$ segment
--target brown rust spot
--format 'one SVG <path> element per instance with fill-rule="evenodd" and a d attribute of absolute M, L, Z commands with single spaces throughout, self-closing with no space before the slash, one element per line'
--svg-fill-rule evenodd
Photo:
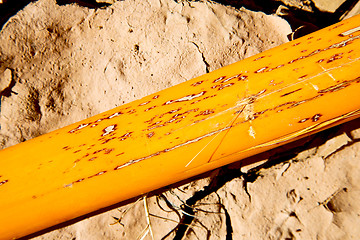
<path fill-rule="evenodd" d="M 61 149 L 67 150 L 70 150 L 72 148 L 70 146 L 66 146 Z"/>
<path fill-rule="evenodd" d="M 195 117 L 202 116 L 204 116 L 209 115 L 214 113 L 215 111 L 211 109 L 206 109 L 208 110 L 201 111 L 199 114 L 195 115 Z"/>
<path fill-rule="evenodd" d="M 124 152 L 122 152 L 120 153 L 114 156 L 117 156 L 115 157 L 122 155 L 126 153 Z"/>
<path fill-rule="evenodd" d="M 151 127 L 159 124 L 163 122 L 161 121 L 157 121 L 157 122 L 150 124 L 149 127 Z"/>
<path fill-rule="evenodd" d="M 8 182 L 10 180 L 4 180 L 0 182 L 0 186 L 1 186 Z"/>
<path fill-rule="evenodd" d="M 132 114 L 136 113 L 136 109 L 131 109 L 133 110 L 130 110 L 126 113 L 131 114 Z"/>
<path fill-rule="evenodd" d="M 190 85 L 193 86 L 197 86 L 203 83 L 205 81 L 200 81 L 196 82 Z"/>
<path fill-rule="evenodd" d="M 313 97 L 303 100 L 296 102 L 290 106 L 289 105 L 288 109 L 299 106 L 300 105 L 313 100 L 323 96 L 324 95 L 320 94 L 318 95 L 317 95 Z"/>
<path fill-rule="evenodd" d="M 72 153 L 77 153 L 81 151 L 82 150 L 77 150 Z"/>
<path fill-rule="evenodd" d="M 166 126 L 166 124 L 159 124 L 161 125 L 156 125 L 151 127 L 145 130 L 149 131 L 157 128 Z"/>
<path fill-rule="evenodd" d="M 167 114 L 171 114 L 179 111 L 183 109 L 180 107 L 179 108 L 169 111 L 160 115 L 159 118 L 161 118 L 165 115 Z"/>
<path fill-rule="evenodd" d="M 360 77 L 357 78 L 352 80 L 345 81 L 335 85 L 329 87 L 325 89 L 320 90 L 317 92 L 321 93 L 334 92 L 345 88 L 349 86 L 354 82 L 355 82 L 359 83 L 358 82 L 360 79 Z"/>
<path fill-rule="evenodd" d="M 342 58 L 343 53 L 337 53 L 339 54 L 335 54 L 328 59 L 327 63 L 330 63 L 334 61 Z"/>
<path fill-rule="evenodd" d="M 85 178 L 80 178 L 82 179 L 79 179 L 73 182 L 73 184 L 81 182 L 85 180 Z"/>
<path fill-rule="evenodd" d="M 276 69 L 286 66 L 283 64 L 281 64 L 277 66 L 272 70 Z"/>
<path fill-rule="evenodd" d="M 243 81 L 249 78 L 248 77 L 247 75 L 242 75 L 244 76 L 240 76 L 238 79 L 238 81 Z"/>
<path fill-rule="evenodd" d="M 266 66 L 264 67 L 263 67 L 255 71 L 254 73 L 261 73 L 268 69 L 270 67 Z"/>
<path fill-rule="evenodd" d="M 122 112 L 117 112 L 107 117 L 106 119 L 111 119 L 115 117 L 117 117 L 123 114 Z"/>
<path fill-rule="evenodd" d="M 91 124 L 88 123 L 86 124 L 81 124 L 77 127 L 76 128 L 69 131 L 68 133 L 74 133 L 88 126 L 89 125 Z"/>
<path fill-rule="evenodd" d="M 330 31 L 344 25 L 344 23 L 341 23 L 336 25 L 330 29 L 328 30 Z"/>
<path fill-rule="evenodd" d="M 287 96 L 298 91 L 302 90 L 302 88 L 301 88 L 294 90 L 290 92 L 284 94 L 279 97 L 282 97 Z"/>
<path fill-rule="evenodd" d="M 152 124 L 152 123 L 157 116 L 156 114 L 155 116 L 150 119 L 146 121 L 143 122 L 145 123 Z"/>
<path fill-rule="evenodd" d="M 178 113 L 172 116 L 172 118 L 176 120 L 176 119 L 181 118 L 185 118 L 186 116 L 184 115 L 191 113 L 191 112 L 195 112 L 199 111 L 199 108 L 193 108 L 195 109 L 191 109 L 182 113 Z"/>
<path fill-rule="evenodd" d="M 254 95 L 257 97 L 266 92 L 267 89 L 264 89 L 260 91 L 256 94 Z"/>
<path fill-rule="evenodd" d="M 320 118 L 321 116 L 322 118 L 322 114 L 316 114 L 312 117 L 312 121 L 315 122 L 319 120 Z"/>
<path fill-rule="evenodd" d="M 193 102 L 191 102 L 191 104 L 195 104 L 201 101 L 205 100 L 209 98 L 215 97 L 216 95 L 215 93 L 214 95 L 208 96 L 201 99 L 197 100 Z"/>
<path fill-rule="evenodd" d="M 150 138 L 154 136 L 156 134 L 153 132 L 149 132 L 151 133 L 146 134 L 148 138 Z"/>
<path fill-rule="evenodd" d="M 120 141 L 123 141 L 130 137 L 132 136 L 130 135 L 134 132 L 128 132 L 123 135 L 119 137 Z"/>
<path fill-rule="evenodd" d="M 311 118 L 306 118 L 299 120 L 298 123 L 303 123 L 309 120 Z"/>
<path fill-rule="evenodd" d="M 269 111 L 269 109 L 265 109 L 265 110 L 257 112 L 256 111 L 253 115 L 253 119 L 255 119 L 262 115 L 268 111 Z"/>
<path fill-rule="evenodd" d="M 261 59 L 265 58 L 265 56 L 261 56 L 257 58 L 252 61 L 257 61 Z"/>
<path fill-rule="evenodd" d="M 292 64 L 297 61 L 307 58 L 310 54 L 307 56 L 301 56 L 288 62 L 288 64 Z"/>
<path fill-rule="evenodd" d="M 276 86 L 283 83 L 283 81 L 282 81 L 278 83 L 275 82 L 275 80 L 271 80 L 269 84 L 271 86 Z"/>
<path fill-rule="evenodd" d="M 138 105 L 139 106 L 143 106 L 148 104 L 152 101 L 147 101 L 145 102 L 144 102 Z"/>
<path fill-rule="evenodd" d="M 167 124 L 175 121 L 180 118 L 175 118 L 177 119 L 171 119 L 165 122 Z M 185 118 L 185 116 L 181 116 L 183 117 L 179 117 L 181 118 Z"/>
<path fill-rule="evenodd" d="M 178 99 L 170 100 L 164 103 L 163 105 L 167 105 L 180 102 L 189 101 L 190 101 L 196 98 L 203 96 L 206 92 L 207 91 L 203 91 L 201 92 L 196 94 L 192 94 L 182 97 Z"/>
<path fill-rule="evenodd" d="M 93 161 L 98 157 L 93 157 L 88 160 L 89 161 Z"/>
<path fill-rule="evenodd" d="M 177 118 L 183 115 L 185 113 L 178 113 L 180 114 L 176 114 L 171 117 L 173 118 Z"/>
<path fill-rule="evenodd" d="M 88 177 L 88 179 L 98 176 L 105 174 L 107 171 L 101 171 L 97 173 Z"/>
<path fill-rule="evenodd" d="M 157 107 L 156 105 L 154 106 L 153 106 L 144 110 L 145 111 L 149 111 Z"/>
<path fill-rule="evenodd" d="M 110 149 L 106 149 L 104 150 L 104 154 L 109 154 L 116 149 L 112 148 Z"/>
<path fill-rule="evenodd" d="M 105 139 L 101 139 L 103 142 L 100 144 L 105 144 L 112 140 L 116 139 L 116 137 L 111 137 L 113 138 Z"/>
<path fill-rule="evenodd" d="M 218 88 L 218 90 L 221 90 L 227 87 L 230 87 L 234 85 L 236 83 L 229 83 L 224 85 L 223 85 Z"/>
<path fill-rule="evenodd" d="M 73 161 L 73 163 L 77 163 L 81 161 L 81 159 L 75 159 L 77 160 Z"/>
<path fill-rule="evenodd" d="M 234 76 L 233 76 L 223 80 L 222 82 L 221 80 L 221 83 L 225 83 L 232 80 L 240 77 L 241 75 L 242 74 L 238 74 Z"/>
<path fill-rule="evenodd" d="M 105 147 L 104 149 L 98 150 L 93 152 L 92 154 L 96 154 L 102 151 L 104 151 Z"/>
<path fill-rule="evenodd" d="M 213 81 L 213 83 L 217 83 L 217 82 L 221 81 L 226 78 L 226 76 L 222 76 L 218 78 Z"/>
<path fill-rule="evenodd" d="M 107 118 L 101 118 L 95 121 L 95 123 L 97 123 L 102 121 L 106 119 Z"/>

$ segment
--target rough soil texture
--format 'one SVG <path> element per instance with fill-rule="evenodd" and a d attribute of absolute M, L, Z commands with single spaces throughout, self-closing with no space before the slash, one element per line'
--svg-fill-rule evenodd
<path fill-rule="evenodd" d="M 106 1 L 113 4 L 104 8 L 93 9 L 72 4 L 58 5 L 55 0 L 40 0 L 28 5 L 5 24 L 0 33 L 0 91 L 1 95 L 0 136 L 0 148 L 7 147 L 174 85 L 271 48 L 287 41 L 291 29 L 288 23 L 279 17 L 243 9 L 239 10 L 215 3 L 165 0 L 140 0 Z M 235 164 L 213 172 L 208 177 L 194 181 L 149 198 L 142 198 L 135 202 L 40 236 L 34 239 L 142 239 L 151 239 L 151 233 L 155 239 L 358 239 L 360 235 L 360 188 L 357 184 L 360 180 L 360 121 L 353 121 L 272 152 L 257 157 L 260 163 L 245 167 Z M 148 218 L 152 224 L 148 228 Z M 144 202 L 148 208 L 146 212 Z"/>

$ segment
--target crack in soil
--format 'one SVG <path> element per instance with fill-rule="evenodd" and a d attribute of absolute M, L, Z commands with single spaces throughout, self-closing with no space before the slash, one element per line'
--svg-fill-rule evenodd
<path fill-rule="evenodd" d="M 181 205 L 181 209 L 184 213 L 180 220 L 180 222 L 175 230 L 176 232 L 174 240 L 179 240 L 183 239 L 186 235 L 187 231 L 189 231 L 191 223 L 195 220 L 195 212 L 193 207 L 200 201 L 211 194 L 216 193 L 220 201 L 220 196 L 216 192 L 228 182 L 229 182 L 236 178 L 243 178 L 243 188 L 251 201 L 251 196 L 247 188 L 247 183 L 255 181 L 260 175 L 260 168 L 249 172 L 250 173 L 244 173 L 237 169 L 230 169 L 226 167 L 223 167 L 217 176 L 213 177 L 209 185 L 205 186 L 202 190 L 195 192 L 195 194 L 186 200 L 184 204 Z M 226 228 L 226 239 L 229 240 L 234 239 L 232 238 L 233 228 L 231 222 L 231 218 L 229 213 L 224 204 L 220 202 L 219 204 L 221 208 L 224 211 Z"/>

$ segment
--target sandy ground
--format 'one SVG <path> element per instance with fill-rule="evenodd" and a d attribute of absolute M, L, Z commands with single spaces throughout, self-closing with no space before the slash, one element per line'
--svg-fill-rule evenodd
<path fill-rule="evenodd" d="M 40 0 L 30 4 L 7 21 L 0 33 L 0 90 L 1 94 L 0 137 L 0 148 L 7 147 L 174 85 L 258 53 L 288 41 L 288 36 L 292 31 L 288 22 L 278 16 L 206 2 L 138 0 L 111 1 L 112 5 L 102 8 L 92 8 L 71 4 L 58 5 L 55 0 Z M 215 171 L 209 176 L 166 191 L 162 194 L 138 201 L 39 236 L 35 239 L 138 239 L 151 239 L 151 234 L 146 232 L 147 222 L 144 201 L 148 203 L 154 239 L 358 239 L 360 235 L 360 206 L 359 201 L 360 189 L 357 184 L 360 179 L 360 122 L 356 120 L 257 157 L 259 164 L 243 167 L 239 163 Z M 194 217 L 184 214 L 184 203 L 193 206 L 189 210 Z M 321 7 L 325 1 L 314 1 Z M 335 0 L 330 6 L 336 10 Z M 179 221 L 190 225 L 178 225 Z M 284 1 L 301 3 L 307 1 Z M 338 1 L 338 6 L 345 1 Z"/>

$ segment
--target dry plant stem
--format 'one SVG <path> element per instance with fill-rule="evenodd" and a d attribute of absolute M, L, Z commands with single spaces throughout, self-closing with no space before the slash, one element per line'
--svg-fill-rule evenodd
<path fill-rule="evenodd" d="M 154 240 L 154 237 L 151 225 L 150 213 L 149 212 L 147 201 L 147 196 L 145 195 L 143 199 L 144 204 L 144 208 L 146 216 L 147 223 L 150 234 L 152 239 Z"/>
<path fill-rule="evenodd" d="M 160 188 L 279 146 L 358 117 L 360 113 L 360 103 L 358 96 L 360 89 L 360 30 L 359 25 L 360 15 L 257 55 L 178 85 L 39 137 L 0 151 L 0 197 L 0 213 L 0 239 L 18 238 L 128 199 L 139 196 Z M 152 233 L 150 225 L 146 231 Z M 183 211 L 192 216 L 193 212 Z M 193 203 L 184 206 L 191 207 Z"/>
<path fill-rule="evenodd" d="M 142 198 L 143 197 L 139 198 L 127 208 L 126 209 L 121 215 L 119 218 L 115 217 L 113 217 L 115 221 L 115 222 L 110 224 L 110 225 L 121 224 L 119 225 L 124 226 L 121 222 L 121 221 L 126 214 L 142 199 Z M 121 212 L 119 209 L 117 210 L 120 212 Z"/>

